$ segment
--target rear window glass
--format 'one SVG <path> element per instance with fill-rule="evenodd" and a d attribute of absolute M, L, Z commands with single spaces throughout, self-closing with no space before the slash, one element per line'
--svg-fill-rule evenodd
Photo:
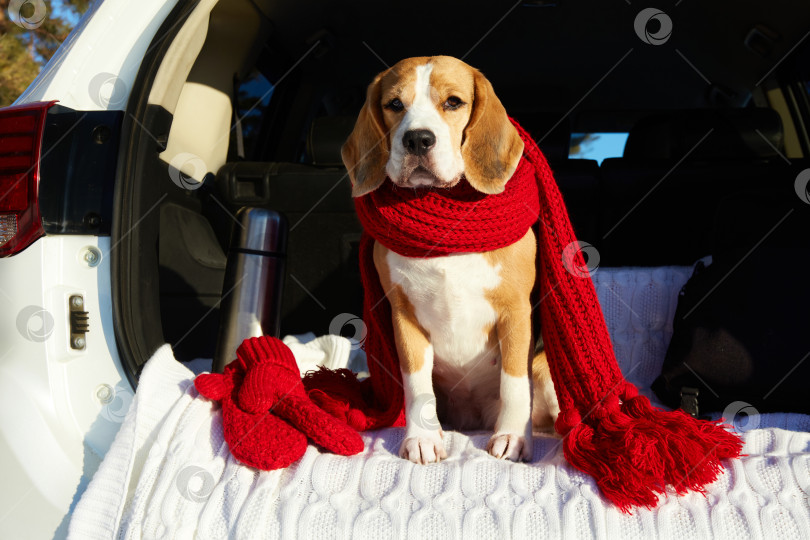
<path fill-rule="evenodd" d="M 236 104 L 235 111 L 238 124 L 232 133 L 232 146 L 239 157 L 251 159 L 254 155 L 257 149 L 262 117 L 270 102 L 273 93 L 274 87 L 260 71 L 254 69 L 247 78 L 239 82 L 236 91 Z M 241 142 L 239 132 L 241 130 Z"/>
<path fill-rule="evenodd" d="M 628 137 L 628 133 L 607 132 L 596 132 L 592 133 L 572 133 L 569 151 L 569 158 L 574 159 L 590 159 L 595 160 L 601 164 L 603 159 L 623 156 L 625 145 Z"/>

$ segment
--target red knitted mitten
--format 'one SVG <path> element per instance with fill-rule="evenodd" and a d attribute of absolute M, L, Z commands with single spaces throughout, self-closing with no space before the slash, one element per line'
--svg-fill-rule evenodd
<path fill-rule="evenodd" d="M 195 379 L 195 386 L 204 397 L 222 402 L 224 435 L 234 457 L 244 464 L 266 470 L 286 467 L 301 457 L 306 450 L 308 437 L 327 450 L 342 455 L 351 455 L 362 451 L 364 444 L 356 431 L 317 407 L 306 395 L 295 360 L 289 348 L 276 338 L 262 337 L 245 340 L 237 351 L 237 359 L 226 366 L 223 374 L 202 374 Z"/>

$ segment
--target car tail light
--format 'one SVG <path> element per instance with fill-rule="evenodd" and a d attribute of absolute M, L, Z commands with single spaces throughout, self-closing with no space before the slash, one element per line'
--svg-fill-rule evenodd
<path fill-rule="evenodd" d="M 0 257 L 12 255 L 22 250 L 44 234 L 38 203 L 39 169 L 42 139 L 47 111 L 56 101 L 27 104 L 0 109 Z"/>

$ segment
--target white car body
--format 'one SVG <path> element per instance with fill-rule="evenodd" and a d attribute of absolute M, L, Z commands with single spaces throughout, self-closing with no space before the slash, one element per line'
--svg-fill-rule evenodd
<path fill-rule="evenodd" d="M 0 525 L 0 538 L 61 538 L 66 535 L 71 509 L 80 496 L 113 441 L 134 393 L 122 368 L 113 334 L 109 254 L 112 248 L 109 236 L 46 235 L 15 256 L 0 259 L 0 301 L 3 305 L 0 328 L 0 457 L 3 464 Z M 76 110 L 123 110 L 145 52 L 176 2 L 171 0 L 107 0 L 98 3 L 86 14 L 41 73 L 15 104 L 54 100 Z M 91 320 L 83 352 L 70 348 L 67 305 L 69 295 L 82 294 Z M 87 249 L 100 251 L 100 261 L 94 261 Z"/>

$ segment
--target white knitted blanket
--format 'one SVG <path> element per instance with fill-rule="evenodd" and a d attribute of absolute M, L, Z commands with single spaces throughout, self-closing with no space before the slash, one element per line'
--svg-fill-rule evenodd
<path fill-rule="evenodd" d="M 683 538 L 800 538 L 810 536 L 810 416 L 787 414 L 752 415 L 738 429 L 743 432 L 747 457 L 729 462 L 725 473 L 701 495 L 669 496 L 655 509 L 623 514 L 604 502 L 591 478 L 567 466 L 557 437 L 536 437 L 533 464 L 516 464 L 493 459 L 485 451 L 487 433 L 447 433 L 448 459 L 439 464 L 419 466 L 396 457 L 404 430 L 393 428 L 363 434 L 366 451 L 350 458 L 323 453 L 311 444 L 301 461 L 284 470 L 260 472 L 235 462 L 223 440 L 220 407 L 198 396 L 192 384 L 193 373 L 175 360 L 167 344 L 147 363 L 130 410 L 110 450 L 76 508 L 70 526 L 70 539 L 135 538 L 374 538 L 620 538 L 624 539 Z M 669 339 L 678 288 L 688 279 L 689 268 L 665 268 L 650 270 L 598 270 L 594 280 L 623 371 L 638 385 L 648 386 L 658 373 Z"/>

